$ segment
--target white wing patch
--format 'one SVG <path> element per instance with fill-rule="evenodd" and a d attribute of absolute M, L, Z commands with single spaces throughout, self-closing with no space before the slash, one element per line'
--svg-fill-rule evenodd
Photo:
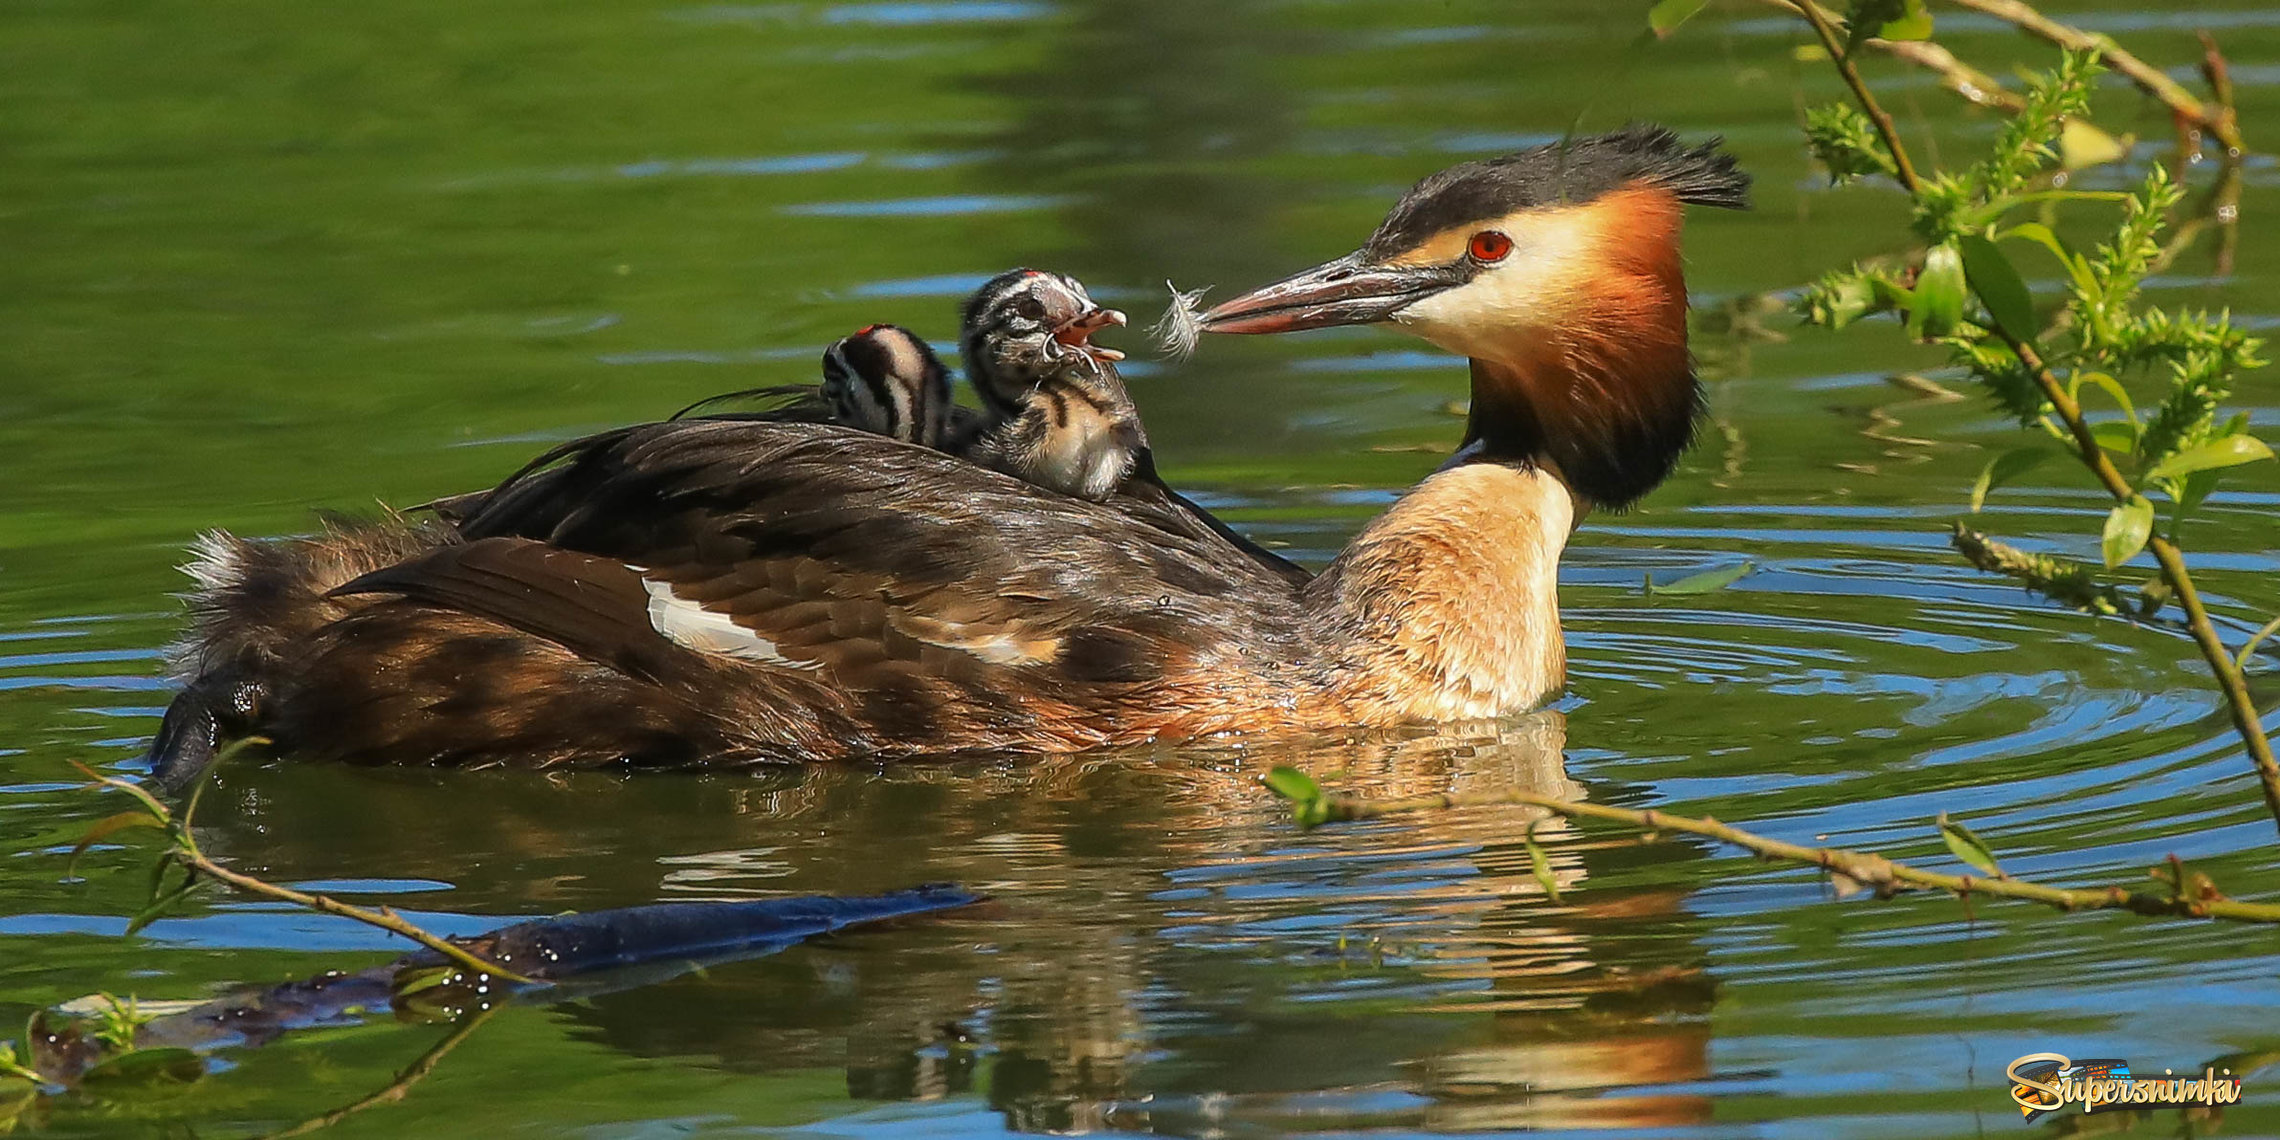
<path fill-rule="evenodd" d="M 784 656 L 775 643 L 734 622 L 729 616 L 705 609 L 703 604 L 675 595 L 670 584 L 643 578 L 642 583 L 649 596 L 648 617 L 654 629 L 672 642 L 694 650 L 796 669 L 813 670 L 822 668 L 821 661 L 797 661 Z"/>

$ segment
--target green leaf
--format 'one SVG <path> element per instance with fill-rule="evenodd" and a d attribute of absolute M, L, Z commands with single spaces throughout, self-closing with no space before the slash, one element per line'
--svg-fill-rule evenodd
<path fill-rule="evenodd" d="M 1845 52 L 1848 57 L 1863 43 L 1871 37 L 1889 40 L 1921 40 L 1929 38 L 1933 31 L 1933 21 L 1922 0 L 1855 0 L 1847 17 L 1848 33 Z"/>
<path fill-rule="evenodd" d="M 141 911 L 131 918 L 129 925 L 123 934 L 132 936 L 159 918 L 195 889 L 200 881 L 194 872 L 186 875 L 185 880 L 175 889 L 155 899 Z"/>
<path fill-rule="evenodd" d="M 145 789 L 130 781 L 102 774 L 84 763 L 73 759 L 69 764 L 90 778 L 92 787 L 109 787 L 125 792 L 142 803 L 151 814 L 161 820 L 171 820 L 172 816 L 168 807 Z"/>
<path fill-rule="evenodd" d="M 154 861 L 151 869 L 145 903 L 146 906 L 156 902 L 163 892 L 166 873 L 170 867 L 174 865 L 173 852 L 163 852 L 160 857 Z"/>
<path fill-rule="evenodd" d="M 1524 836 L 1523 842 L 1529 858 L 1532 872 L 1536 880 L 1551 902 L 1558 903 L 1563 901 L 1552 869 L 1546 854 L 1534 837 L 1536 822 L 1531 822 Z"/>
<path fill-rule="evenodd" d="M 2223 476 L 2223 469 L 2211 469 L 2192 473 L 2182 479 L 2176 497 L 2175 520 L 2180 522 L 2198 508 L 2217 487 Z"/>
<path fill-rule="evenodd" d="M 2094 295 L 2099 287 L 2085 260 L 2074 253 L 2047 225 L 2037 222 L 2024 222 L 2011 227 L 1999 236 L 2006 239 L 2015 238 L 2036 242 L 2051 252 L 2066 270 L 2077 292 L 2087 295 Z"/>
<path fill-rule="evenodd" d="M 2058 143 L 2061 165 L 2065 170 L 2072 171 L 2116 161 L 2127 154 L 2127 144 L 2081 118 L 2070 118 L 2062 125 Z"/>
<path fill-rule="evenodd" d="M 1967 288 L 1965 269 L 1957 246 L 1951 242 L 1934 247 L 1927 252 L 1918 276 L 1909 313 L 1910 332 L 1922 340 L 1948 335 L 1961 322 Z"/>
<path fill-rule="evenodd" d="M 449 983 L 461 975 L 463 969 L 455 964 L 400 970 L 392 980 L 391 993 L 398 1001 Z"/>
<path fill-rule="evenodd" d="M 2275 457 L 2272 448 L 2262 440 L 2246 434 L 2238 434 L 2215 439 L 2170 455 L 2159 462 L 2148 474 L 2149 478 L 2175 478 L 2196 472 L 2225 468 Z"/>
<path fill-rule="evenodd" d="M 1707 4 L 1707 0 L 1660 0 L 1650 8 L 1647 19 L 1649 28 L 1657 38 L 1666 38 L 1685 22 L 1700 12 Z"/>
<path fill-rule="evenodd" d="M 1265 785 L 1279 797 L 1296 802 L 1305 802 L 1320 799 L 1323 793 L 1317 782 L 1303 771 L 1287 766 L 1276 766 L 1264 779 Z"/>
<path fill-rule="evenodd" d="M 1952 819 L 1944 812 L 1937 817 L 1938 828 L 1948 848 L 1959 860 L 1989 876 L 2001 877 L 2002 873 L 1990 848 L 1965 825 Z"/>
<path fill-rule="evenodd" d="M 95 823 L 78 839 L 67 860 L 66 876 L 71 875 L 78 859 L 89 847 L 120 831 L 136 828 L 162 828 L 164 822 L 144 810 L 131 810 L 112 815 Z"/>
<path fill-rule="evenodd" d="M 2023 222 L 2010 227 L 1998 236 L 2004 239 L 2020 239 L 2033 241 L 2047 249 L 2063 263 L 2071 266 L 2075 257 L 2062 240 L 2047 225 L 2037 222 Z"/>
<path fill-rule="evenodd" d="M 2141 429 L 2128 421 L 2103 421 L 2090 425 L 2091 435 L 2104 450 L 2124 455 L 2132 454 L 2135 450 Z"/>
<path fill-rule="evenodd" d="M 1729 586 L 1754 570 L 1754 562 L 1744 561 L 1733 566 L 1696 573 L 1662 585 L 1655 584 L 1650 574 L 1645 581 L 1644 592 L 1649 595 L 1667 595 L 1674 596 L 1707 594 Z"/>
<path fill-rule="evenodd" d="M 191 1083 L 205 1075 L 205 1065 L 200 1056 L 188 1048 L 164 1047 L 135 1050 L 117 1055 L 90 1068 L 83 1074 L 83 1080 L 92 1083 L 107 1081 L 126 1081 Z"/>
<path fill-rule="evenodd" d="M 2026 447 L 2008 451 L 1990 461 L 1979 474 L 1971 492 L 1970 509 L 1974 514 L 1980 511 L 1988 494 L 2048 460 L 2054 454 L 2045 448 Z"/>
<path fill-rule="evenodd" d="M 1277 795 L 1292 802 L 1294 820 L 1302 827 L 1311 828 L 1329 821 L 1331 813 L 1331 804 L 1318 784 L 1305 773 L 1287 766 L 1277 766 L 1264 779 L 1264 783 Z"/>
<path fill-rule="evenodd" d="M 2135 411 L 2134 404 L 2126 388 L 2110 374 L 2097 371 L 2086 371 L 2077 374 L 2074 379 L 2077 390 L 2082 383 L 2093 384 L 2108 394 L 2125 414 L 2133 427 L 2139 423 L 2139 417 Z M 2130 448 L 2123 450 L 2135 450 L 2135 436 L 2133 432 Z"/>
<path fill-rule="evenodd" d="M 2111 511 L 2103 529 L 2102 548 L 2105 564 L 2110 569 L 2120 566 L 2142 550 L 2150 538 L 2154 519 L 2154 510 L 2151 502 L 2141 495 L 2133 495 L 2129 502 L 2116 507 Z"/>
<path fill-rule="evenodd" d="M 1886 21 L 1876 32 L 1876 37 L 1890 41 L 1921 41 L 1931 39 L 1935 29 L 1933 17 L 1923 0 L 1904 0 L 1902 15 L 1897 19 Z"/>
<path fill-rule="evenodd" d="M 1971 287 L 2000 330 L 2019 342 L 2030 342 L 2038 332 L 2032 294 L 2007 257 L 1994 242 L 1981 235 L 1967 234 L 1957 239 L 1962 263 Z"/>

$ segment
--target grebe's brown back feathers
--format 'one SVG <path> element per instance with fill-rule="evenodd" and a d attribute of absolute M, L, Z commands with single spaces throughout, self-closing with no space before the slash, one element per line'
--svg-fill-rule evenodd
<path fill-rule="evenodd" d="M 1112 509 L 1044 491 L 944 456 L 856 432 L 751 422 L 680 421 L 617 434 L 467 521 L 468 545 L 444 547 L 343 586 L 337 596 L 388 595 L 485 619 L 546 639 L 666 692 L 706 692 L 703 735 L 737 740 L 753 755 L 899 755 L 997 746 L 1144 740 L 1165 732 L 1234 728 L 1265 695 L 1257 666 L 1237 659 L 1304 661 L 1314 629 L 1286 584 L 1214 539 L 1201 542 Z"/>

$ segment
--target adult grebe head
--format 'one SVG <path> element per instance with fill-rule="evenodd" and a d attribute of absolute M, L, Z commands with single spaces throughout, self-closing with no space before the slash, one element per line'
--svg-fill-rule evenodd
<path fill-rule="evenodd" d="M 1749 180 L 1715 139 L 1689 149 L 1668 129 L 1640 125 L 1450 167 L 1417 183 L 1358 251 L 1217 305 L 1201 317 L 1205 332 L 1269 333 L 1358 324 L 1390 324 L 1473 361 L 1473 403 L 1467 441 L 1481 457 L 1547 464 L 1582 498 L 1605 507 L 1625 507 L 1663 480 L 1690 439 L 1701 402 L 1686 345 L 1686 297 L 1678 242 L 1683 204 L 1746 208 Z"/>

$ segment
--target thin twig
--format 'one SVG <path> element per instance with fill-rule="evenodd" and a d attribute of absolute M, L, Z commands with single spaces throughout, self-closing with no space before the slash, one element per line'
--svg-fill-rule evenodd
<path fill-rule="evenodd" d="M 2231 108 L 2220 103 L 2213 106 L 2202 102 L 2161 71 L 2128 52 L 2108 36 L 2089 32 L 2051 19 L 2022 0 L 1948 0 L 1953 4 L 1999 19 L 2061 48 L 2077 51 L 2095 51 L 2103 61 L 2149 95 L 2163 102 L 2176 114 L 2217 139 L 2228 152 L 2238 155 L 2246 149 Z"/>
<path fill-rule="evenodd" d="M 2023 110 L 2027 102 L 2023 96 L 2003 86 L 1999 80 L 1963 62 L 1945 47 L 1933 41 L 1898 41 L 1872 37 L 1867 41 L 1867 45 L 1904 61 L 1937 73 L 1943 86 L 1974 104 L 2010 113 Z"/>
<path fill-rule="evenodd" d="M 1897 132 L 1895 122 L 1873 97 L 1836 34 L 1834 27 L 1817 3 L 1805 2 L 1795 8 L 1813 27 L 1830 58 L 1877 130 L 1896 166 L 1896 178 L 1912 196 L 1920 191 L 1920 182 Z"/>
<path fill-rule="evenodd" d="M 168 830 L 172 846 L 160 858 L 180 863 L 193 877 L 201 873 L 247 892 L 324 913 L 345 917 L 403 936 L 480 975 L 487 975 L 519 984 L 541 984 L 537 980 L 512 972 L 405 920 L 386 907 L 371 910 L 342 903 L 328 897 L 293 890 L 227 868 L 203 854 L 195 839 L 191 826 L 207 772 L 200 775 L 200 788 L 194 789 L 179 816 L 144 789 L 131 782 L 99 773 L 74 761 L 74 765 L 94 779 L 94 785 L 124 791 L 139 801 L 157 824 Z"/>
<path fill-rule="evenodd" d="M 350 1116 L 376 1106 L 402 1100 L 416 1084 L 425 1079 L 441 1061 L 500 1007 L 494 1005 L 480 1008 L 464 1018 L 445 1036 L 398 1074 L 390 1084 L 358 1100 L 278 1132 L 268 1134 L 262 1140 L 277 1140 L 309 1134 L 338 1124 Z"/>
<path fill-rule="evenodd" d="M 1943 86 L 1977 105 L 2009 112 L 2022 110 L 2026 102 L 2022 96 L 2004 87 L 1999 80 L 1963 62 L 1946 48 L 1932 41 L 1900 41 L 1871 37 L 1865 42 L 1872 48 L 1939 74 Z M 1805 15 L 1803 8 L 1813 0 L 1764 0 L 1768 4 L 1795 15 Z M 1833 25 L 1841 18 L 1829 9 L 1814 5 L 1822 21 Z"/>
<path fill-rule="evenodd" d="M 1990 895 L 2038 903 L 2066 911 L 2116 909 L 2144 915 L 2221 919 L 2240 922 L 2280 924 L 2280 905 L 2244 902 L 2219 897 L 2187 898 L 2182 884 L 2169 896 L 2119 888 L 2079 889 L 2052 887 L 2012 878 L 1951 875 L 1927 871 L 1874 854 L 1838 848 L 1812 848 L 1764 837 L 1726 825 L 1709 817 L 1686 817 L 1653 810 L 1636 810 L 1568 800 L 1517 790 L 1457 793 L 1384 800 L 1374 800 L 1331 794 L 1318 799 L 1320 821 L 1359 820 L 1404 813 L 1506 804 L 1536 807 L 1569 818 L 1594 818 L 1628 824 L 1651 834 L 1664 831 L 1686 832 L 1740 847 L 1768 859 L 1818 867 L 1884 893 L 1914 888 L 1941 890 L 1963 897 Z"/>
<path fill-rule="evenodd" d="M 2243 645 L 2235 659 L 2235 666 L 2244 671 L 2263 641 L 2280 631 L 2280 617 L 2275 617 L 2249 638 Z"/>
<path fill-rule="evenodd" d="M 212 861 L 186 839 L 174 856 L 183 865 L 248 893 L 286 902 L 303 908 L 347 918 L 398 934 L 442 955 L 477 974 L 487 975 L 520 984 L 538 984 L 536 980 L 510 971 L 399 917 L 391 908 L 365 909 L 340 902 L 327 896 L 301 892 L 237 872 Z"/>
<path fill-rule="evenodd" d="M 2204 79 L 2209 85 L 2214 98 L 2227 115 L 2233 115 L 2235 106 L 2235 94 L 2229 66 L 2214 37 L 2204 29 L 2195 32 L 2204 50 L 2201 66 Z"/>

